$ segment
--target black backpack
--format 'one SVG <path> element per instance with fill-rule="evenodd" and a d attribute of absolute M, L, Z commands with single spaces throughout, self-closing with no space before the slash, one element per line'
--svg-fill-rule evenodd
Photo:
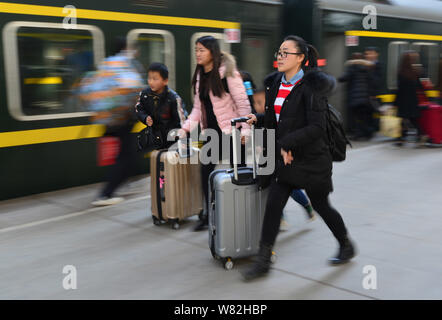
<path fill-rule="evenodd" d="M 346 148 L 347 144 L 352 146 L 345 133 L 343 126 L 343 122 L 341 114 L 331 105 L 326 101 L 328 107 L 327 116 L 327 132 L 329 143 L 330 150 L 332 155 L 332 160 L 335 162 L 343 162 L 346 158 Z"/>

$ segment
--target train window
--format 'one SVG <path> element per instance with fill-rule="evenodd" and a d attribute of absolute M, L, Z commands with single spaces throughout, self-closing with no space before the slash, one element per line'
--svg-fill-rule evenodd
<path fill-rule="evenodd" d="M 418 43 L 412 43 L 411 49 L 419 53 L 420 57 L 420 63 L 422 64 L 423 78 L 429 78 L 433 84 L 438 84 L 439 55 L 439 48 L 438 44 L 434 43 L 416 42 Z"/>
<path fill-rule="evenodd" d="M 173 35 L 169 31 L 152 29 L 134 29 L 129 32 L 127 36 L 129 48 L 136 50 L 136 56 L 141 65 L 144 70 L 143 78 L 147 80 L 147 70 L 150 64 L 154 62 L 159 62 L 163 63 L 168 67 L 169 73 L 169 85 L 172 89 L 176 89 L 175 62 L 175 40 Z"/>
<path fill-rule="evenodd" d="M 409 43 L 402 41 L 389 42 L 388 53 L 388 59 L 387 80 L 388 88 L 391 90 L 397 89 L 397 75 L 400 58 L 403 52 L 409 50 Z"/>
<path fill-rule="evenodd" d="M 77 25 L 77 29 L 64 29 L 62 24 L 33 22 L 11 22 L 4 29 L 3 43 L 5 50 L 5 59 L 8 105 L 9 110 L 12 116 L 19 120 L 35 120 L 80 117 L 89 115 L 75 97 L 73 93 L 75 89 L 85 72 L 92 70 L 104 57 L 104 40 L 103 33 L 97 27 L 86 25 Z"/>
<path fill-rule="evenodd" d="M 270 45 L 268 39 L 263 37 L 255 36 L 245 36 L 243 40 L 242 55 L 242 64 L 240 67 L 241 69 L 249 72 L 254 80 L 255 84 L 258 88 L 262 86 L 263 81 L 265 77 L 272 69 L 272 60 L 268 53 L 270 52 Z"/>

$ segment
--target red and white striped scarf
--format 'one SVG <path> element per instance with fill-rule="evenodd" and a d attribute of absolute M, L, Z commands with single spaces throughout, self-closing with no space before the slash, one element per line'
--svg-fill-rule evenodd
<path fill-rule="evenodd" d="M 299 80 L 294 84 L 290 84 L 292 83 L 286 84 L 282 82 L 281 83 L 277 96 L 274 103 L 274 107 L 276 116 L 277 123 L 279 120 L 279 118 L 283 104 L 285 100 L 290 93 L 293 88 L 300 80 Z"/>

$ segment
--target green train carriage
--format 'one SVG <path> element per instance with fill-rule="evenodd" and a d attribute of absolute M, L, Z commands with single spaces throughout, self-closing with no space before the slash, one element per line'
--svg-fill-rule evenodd
<path fill-rule="evenodd" d="M 128 2 L 107 1 L 105 9 L 87 1 L 71 1 L 76 9 L 78 28 L 65 30 L 61 27 L 70 11 L 63 12 L 64 3 L 57 1 L 47 1 L 34 5 L 32 1 L 0 2 L 0 24 L 2 28 L 0 87 L 0 199 L 3 199 L 101 181 L 107 169 L 96 164 L 97 140 L 103 129 L 89 124 L 88 115 L 70 98 L 70 88 L 79 74 L 111 53 L 113 39 L 117 36 L 127 36 L 129 43 L 136 42 L 141 50 L 140 61 L 146 66 L 153 61 L 162 61 L 170 67 L 170 83 L 183 97 L 190 112 L 191 106 L 191 94 L 190 81 L 194 67 L 193 44 L 197 37 L 204 34 L 211 34 L 218 38 L 223 49 L 232 52 L 237 58 L 239 67 L 250 72 L 258 86 L 266 73 L 272 72 L 273 54 L 286 34 L 299 34 L 318 48 L 326 71 L 337 77 L 343 73 L 345 62 L 354 51 L 363 51 L 366 46 L 376 46 L 380 51 L 380 59 L 383 63 L 383 77 L 379 96 L 385 104 L 394 101 L 397 65 L 400 54 L 407 49 L 414 49 L 420 52 L 428 76 L 436 85 L 440 80 L 437 66 L 441 52 L 441 10 L 436 7 L 431 10 L 422 8 L 414 10 L 382 1 L 323 0 L 315 1 L 291 0 L 213 0 L 207 1 L 140 0 Z M 373 4 L 377 10 L 377 30 L 365 30 L 362 23 L 364 18 L 363 7 Z M 223 41 L 225 29 L 241 29 L 241 43 L 227 43 Z M 341 112 L 345 103 L 345 86 L 340 86 L 330 100 Z M 141 155 L 136 173 L 147 173 L 149 162 Z M 82 51 L 91 51 L 82 58 L 66 59 L 69 55 L 74 56 Z M 439 94 L 435 90 L 427 93 L 434 98 Z M 80 68 L 75 65 L 75 61 L 82 61 Z M 55 23 L 58 28 L 47 28 Z"/>
<path fill-rule="evenodd" d="M 226 0 L 196 1 L 163 0 L 151 1 L 106 1 L 105 5 L 83 0 L 69 2 L 75 9 L 76 28 L 64 28 L 75 22 L 72 7 L 63 8 L 67 3 L 60 1 L 40 1 L 36 6 L 34 1 L 17 1 L 0 2 L 0 25 L 2 32 L 0 66 L 0 200 L 102 181 L 108 169 L 97 164 L 97 138 L 103 134 L 103 127 L 89 124 L 89 115 L 72 97 L 72 89 L 85 71 L 93 69 L 105 57 L 111 55 L 113 40 L 118 36 L 127 37 L 129 44 L 137 43 L 142 54 L 137 58 L 146 66 L 155 61 L 165 62 L 170 70 L 170 86 L 178 91 L 191 111 L 191 91 L 190 82 L 194 67 L 193 44 L 197 37 L 204 34 L 211 34 L 218 38 L 223 49 L 232 52 L 237 58 L 239 67 L 250 72 L 255 79 L 259 79 L 272 70 L 272 54 L 279 38 L 279 13 L 281 6 L 280 1 L 234 1 Z M 240 30 L 241 43 L 226 43 L 224 34 L 227 29 Z M 149 165 L 148 158 L 140 153 L 136 174 L 147 173 Z M 139 130 L 143 127 L 139 123 L 133 131 Z"/>
<path fill-rule="evenodd" d="M 377 47 L 379 51 L 379 60 L 382 64 L 382 78 L 378 97 L 385 104 L 391 104 L 394 100 L 397 87 L 397 70 L 400 56 L 404 51 L 412 49 L 419 53 L 426 77 L 436 86 L 440 83 L 442 75 L 439 75 L 439 65 L 442 54 L 442 3 L 435 1 L 431 4 L 418 4 L 413 7 L 399 4 L 395 1 L 324 0 L 313 1 L 291 0 L 284 0 L 282 34 L 298 34 L 317 47 L 321 56 L 326 62 L 324 70 L 336 77 L 342 75 L 345 69 L 345 63 L 351 56 L 352 52 L 363 52 L 368 47 Z M 334 105 L 345 115 L 343 107 L 346 103 L 345 85 L 340 85 L 334 95 L 330 98 L 330 102 Z M 435 99 L 440 93 L 436 90 L 429 90 L 426 95 Z M 377 16 L 374 20 L 370 17 L 374 12 Z M 366 27 L 375 28 L 377 29 L 366 29 Z"/>

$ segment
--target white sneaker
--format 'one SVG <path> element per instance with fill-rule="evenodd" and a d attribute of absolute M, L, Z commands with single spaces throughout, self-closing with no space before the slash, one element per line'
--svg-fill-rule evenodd
<path fill-rule="evenodd" d="M 124 201 L 124 198 L 120 197 L 114 197 L 110 198 L 100 198 L 92 202 L 92 205 L 97 206 L 105 206 L 114 205 Z"/>
<path fill-rule="evenodd" d="M 281 219 L 280 224 L 280 231 L 288 231 L 290 227 L 290 226 L 285 219 Z"/>

